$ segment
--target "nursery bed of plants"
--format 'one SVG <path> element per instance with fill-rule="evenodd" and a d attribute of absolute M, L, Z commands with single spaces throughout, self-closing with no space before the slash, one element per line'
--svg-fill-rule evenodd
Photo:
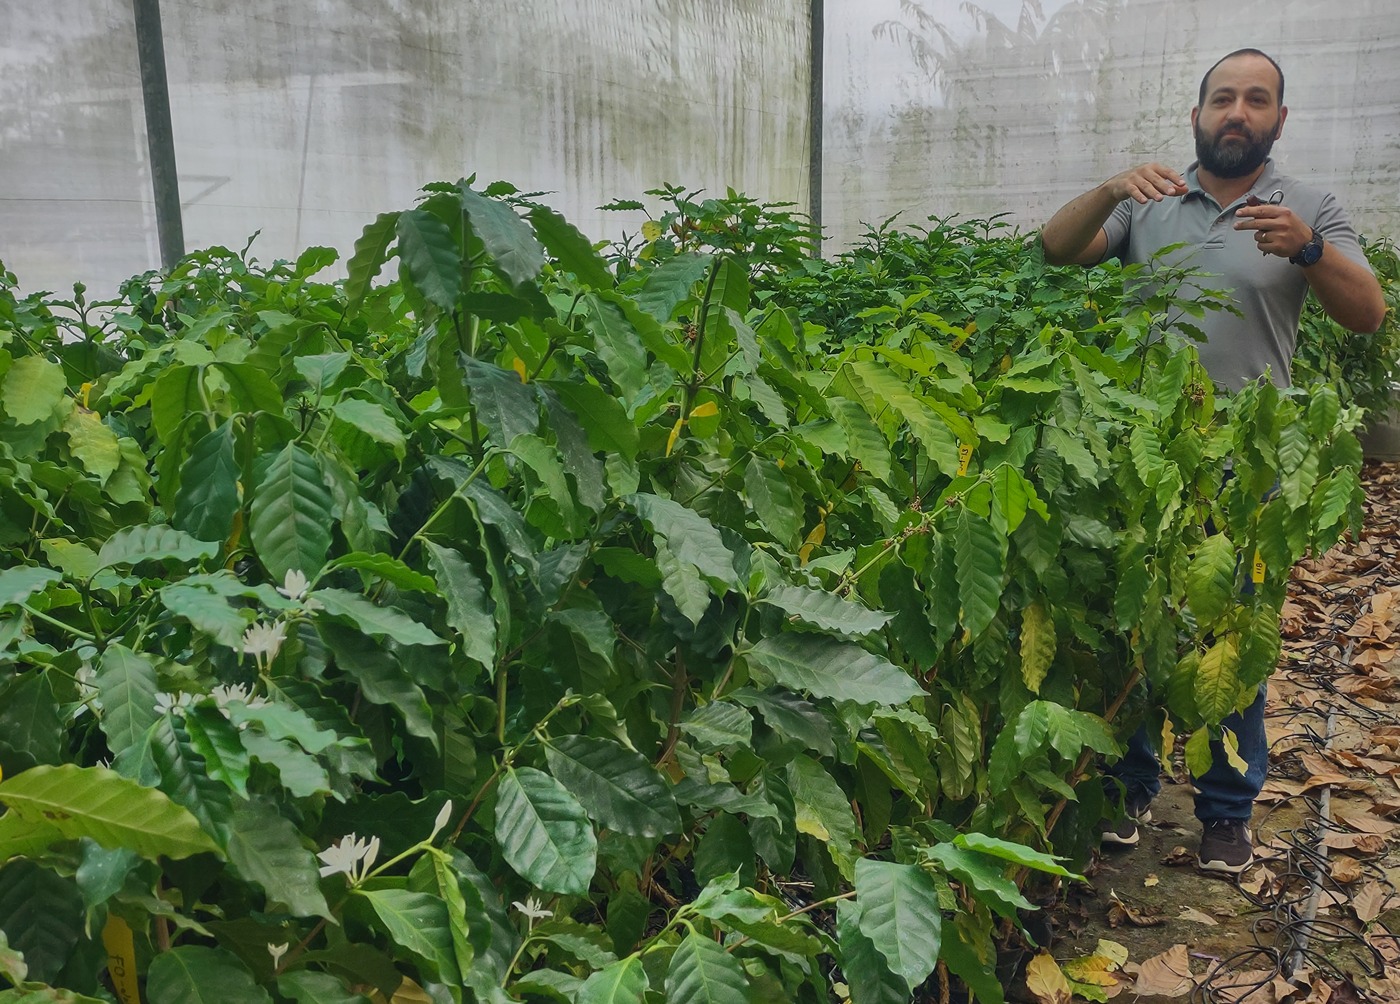
<path fill-rule="evenodd" d="M 597 246 L 534 196 L 465 182 L 429 185 L 415 205 L 369 223 L 336 284 L 316 279 L 338 254 L 322 247 L 273 265 L 218 247 L 127 282 L 111 300 L 23 293 L 12 274 L 0 280 L 0 979 L 0 1002 L 646 1002 L 1000 1000 L 1036 952 L 1036 913 L 1086 862 L 1107 807 L 1098 767 L 1143 720 L 1198 771 L 1235 747 L 1218 723 L 1273 670 L 1289 567 L 1332 544 L 1361 514 L 1357 425 L 1389 393 L 1394 327 L 1358 346 L 1310 315 L 1295 389 L 1263 383 L 1217 397 L 1187 337 L 1209 302 L 1175 299 L 1173 273 L 1047 268 L 1030 240 L 993 221 L 881 227 L 833 261 L 809 259 L 806 224 L 786 207 L 663 188 L 641 233 L 613 247 Z M 1396 255 L 1384 241 L 1369 248 L 1394 301 Z"/>

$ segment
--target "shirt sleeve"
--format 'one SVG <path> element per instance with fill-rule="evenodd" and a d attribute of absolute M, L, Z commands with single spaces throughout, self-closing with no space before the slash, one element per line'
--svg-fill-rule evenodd
<path fill-rule="evenodd" d="M 1127 250 L 1131 219 L 1132 200 L 1124 200 L 1118 204 L 1105 222 L 1102 229 L 1107 239 L 1106 249 L 1099 262 L 1114 258 L 1122 259 Z"/>
<path fill-rule="evenodd" d="M 1311 224 L 1324 239 L 1351 260 L 1370 269 L 1370 265 L 1361 247 L 1355 230 L 1345 210 L 1330 192 L 1323 196 L 1316 217 Z"/>

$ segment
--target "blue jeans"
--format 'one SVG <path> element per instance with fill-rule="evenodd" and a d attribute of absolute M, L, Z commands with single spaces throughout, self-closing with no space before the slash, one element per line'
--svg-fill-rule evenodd
<path fill-rule="evenodd" d="M 1265 685 L 1261 685 L 1256 698 L 1243 713 L 1233 712 L 1221 724 L 1232 731 L 1238 739 L 1239 753 L 1248 766 L 1244 776 L 1228 764 L 1222 742 L 1214 739 L 1211 744 L 1212 767 L 1196 781 L 1195 816 L 1202 821 L 1229 820 L 1249 821 L 1254 802 L 1261 790 L 1267 774 L 1268 746 L 1265 731 Z M 1161 766 L 1149 741 L 1145 727 L 1140 727 L 1128 741 L 1125 754 L 1107 773 L 1123 784 L 1126 805 L 1145 806 L 1159 791 Z"/>

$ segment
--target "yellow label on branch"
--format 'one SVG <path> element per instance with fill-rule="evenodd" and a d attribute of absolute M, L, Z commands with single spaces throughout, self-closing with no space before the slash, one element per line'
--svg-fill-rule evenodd
<path fill-rule="evenodd" d="M 958 449 L 959 464 L 957 471 L 957 476 L 964 476 L 967 472 L 973 451 L 973 447 L 970 443 L 960 442 Z"/>
<path fill-rule="evenodd" d="M 524 362 L 521 358 L 517 357 L 512 360 L 512 368 L 519 377 L 522 383 L 528 383 L 528 373 Z"/>
<path fill-rule="evenodd" d="M 137 975 L 133 933 L 125 921 L 114 914 L 109 914 L 102 933 L 102 940 L 108 957 L 107 968 L 116 995 L 123 1004 L 141 1004 Z"/>
<path fill-rule="evenodd" d="M 1253 560 L 1252 573 L 1252 581 L 1256 584 L 1261 584 L 1265 581 L 1266 571 L 1266 565 L 1257 549 Z"/>

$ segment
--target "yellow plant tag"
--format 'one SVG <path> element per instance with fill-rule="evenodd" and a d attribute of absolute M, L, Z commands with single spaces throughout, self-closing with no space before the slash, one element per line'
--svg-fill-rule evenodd
<path fill-rule="evenodd" d="M 102 933 L 102 940 L 108 956 L 107 966 L 112 985 L 119 1000 L 124 1004 L 141 1004 L 137 975 L 133 933 L 125 921 L 114 914 L 109 914 Z"/>
<path fill-rule="evenodd" d="M 972 443 L 960 442 L 958 449 L 959 464 L 957 471 L 957 476 L 964 476 L 968 470 L 973 451 Z"/>
<path fill-rule="evenodd" d="M 647 220 L 642 224 L 641 231 L 643 238 L 648 241 L 654 241 L 658 239 L 664 231 L 662 225 L 658 221 L 652 220 Z"/>
<path fill-rule="evenodd" d="M 969 337 L 977 331 L 977 325 L 975 321 L 969 321 L 963 330 L 963 333 L 954 340 L 952 347 L 955 350 L 959 349 L 965 344 Z"/>
<path fill-rule="evenodd" d="M 1259 552 L 1256 549 L 1252 569 L 1252 581 L 1256 584 L 1261 584 L 1265 581 L 1266 573 L 1266 565 Z"/>
<path fill-rule="evenodd" d="M 528 383 L 528 373 L 524 361 L 518 357 L 512 360 L 512 368 L 520 378 L 522 384 Z"/>
<path fill-rule="evenodd" d="M 714 401 L 708 401 L 695 407 L 690 414 L 690 419 L 696 419 L 712 417 L 719 413 L 718 404 Z"/>

